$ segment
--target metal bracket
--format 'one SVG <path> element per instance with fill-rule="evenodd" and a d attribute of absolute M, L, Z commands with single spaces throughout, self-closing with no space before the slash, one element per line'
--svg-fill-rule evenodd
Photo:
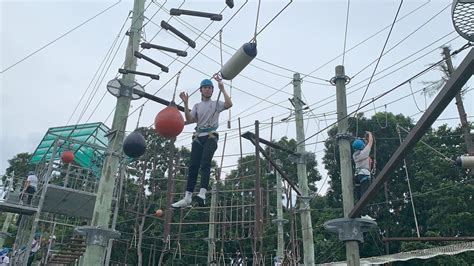
<path fill-rule="evenodd" d="M 273 218 L 272 223 L 274 223 L 278 225 L 282 225 L 288 223 L 288 220 L 286 219 L 274 219 Z"/>
<path fill-rule="evenodd" d="M 314 195 L 304 196 L 302 196 L 298 195 L 297 198 L 298 198 L 302 201 L 300 203 L 300 208 L 296 211 L 300 212 L 305 211 L 310 211 L 310 202 L 314 197 Z"/>
<path fill-rule="evenodd" d="M 339 80 L 344 80 L 344 81 L 346 85 L 350 83 L 351 79 L 351 78 L 346 75 L 341 75 L 343 76 L 336 76 L 330 79 L 330 83 L 335 86 L 338 79 Z"/>
<path fill-rule="evenodd" d="M 326 230 L 333 232 L 338 233 L 339 240 L 344 241 L 358 241 L 362 243 L 364 242 L 363 233 L 372 230 L 377 227 L 377 223 L 371 220 L 358 218 L 339 218 L 337 219 L 333 219 L 325 222 L 323 225 Z"/>
<path fill-rule="evenodd" d="M 116 239 L 120 237 L 120 232 L 115 230 L 109 229 L 104 229 L 99 227 L 89 226 L 79 226 L 74 229 L 74 230 L 77 234 L 86 236 L 86 241 L 85 241 L 87 245 L 96 245 L 100 246 L 105 247 L 107 246 L 110 239 Z"/>
<path fill-rule="evenodd" d="M 337 133 L 335 136 L 336 140 L 344 139 L 351 140 L 355 137 L 350 133 Z"/>
<path fill-rule="evenodd" d="M 299 153 L 291 154 L 288 155 L 288 158 L 291 162 L 301 164 L 305 164 L 309 162 L 314 162 L 315 160 L 315 154 L 311 152 L 305 152 L 307 151 Z"/>
<path fill-rule="evenodd" d="M 107 138 L 112 135 L 114 135 L 114 136 L 110 137 L 113 138 L 115 136 L 116 132 L 117 132 L 117 129 L 113 129 L 115 130 L 111 130 L 105 134 L 104 133 L 104 137 L 108 137 Z"/>

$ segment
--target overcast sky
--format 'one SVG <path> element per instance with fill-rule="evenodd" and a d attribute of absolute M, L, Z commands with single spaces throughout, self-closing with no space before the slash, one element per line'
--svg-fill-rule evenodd
<path fill-rule="evenodd" d="M 274 116 L 273 140 L 286 136 L 296 138 L 294 122 L 281 122 L 283 118 L 290 116 L 291 105 L 288 99 L 294 91 L 290 83 L 294 72 L 300 72 L 303 78 L 302 89 L 305 101 L 311 109 L 305 120 L 306 137 L 311 136 L 327 125 L 335 121 L 335 88 L 327 82 L 334 76 L 335 66 L 343 63 L 343 53 L 345 48 L 344 63 L 347 75 L 352 78 L 348 88 L 349 112 L 355 110 L 367 88 L 364 100 L 368 100 L 392 88 L 441 59 L 441 45 L 449 45 L 454 51 L 468 42 L 455 32 L 451 18 L 451 0 L 435 1 L 404 1 L 382 57 L 372 82 L 368 88 L 367 83 L 373 71 L 401 1 L 351 1 L 347 18 L 348 1 L 293 1 L 275 18 L 289 1 L 262 0 L 257 24 L 257 2 L 236 0 L 234 9 L 226 8 L 225 0 L 201 1 L 146 1 L 145 24 L 142 40 L 188 51 L 188 57 L 175 59 L 174 55 L 145 49 L 143 53 L 170 67 L 169 73 L 161 73 L 157 67 L 143 60 L 138 61 L 138 71 L 160 74 L 160 80 L 150 82 L 149 78 L 137 77 L 137 82 L 146 86 L 145 90 L 168 100 L 172 98 L 176 73 L 181 70 L 178 91 L 194 92 L 201 80 L 219 71 L 221 58 L 218 30 L 226 24 L 222 34 L 224 63 L 243 44 L 253 38 L 256 23 L 258 31 L 262 30 L 257 37 L 258 56 L 232 83 L 226 82 L 227 91 L 231 94 L 234 104 L 230 115 L 232 128 L 226 129 L 229 112 L 221 113 L 221 142 L 214 158 L 220 162 L 225 132 L 229 133 L 225 151 L 224 172 L 230 172 L 240 153 L 237 118 L 241 118 L 242 131 L 252 130 L 255 119 L 262 122 L 261 137 L 270 139 L 270 121 Z M 7 160 L 21 152 L 33 152 L 49 127 L 95 122 L 103 122 L 110 127 L 116 98 L 106 92 L 106 83 L 115 77 L 124 60 L 127 39 L 123 36 L 130 24 L 129 13 L 133 5 L 132 1 L 98 1 L 1 1 L 1 40 L 0 175 L 8 166 Z M 412 81 L 411 87 L 406 85 L 362 110 L 368 117 L 376 111 L 387 111 L 412 117 L 416 121 L 432 100 L 419 92 L 425 85 L 420 82 L 440 79 L 440 71 L 434 70 Z M 144 105 L 140 126 L 151 126 L 155 116 L 164 106 L 141 99 L 132 102 L 127 130 L 133 130 L 137 123 L 139 106 Z M 224 19 L 219 22 L 189 16 L 169 17 L 169 9 L 179 7 L 182 3 L 182 8 L 223 14 Z M 171 33 L 159 28 L 161 20 L 165 20 L 196 41 L 197 47 L 193 49 Z M 308 140 L 306 149 L 315 153 L 319 160 L 324 154 L 324 145 L 320 141 L 327 139 L 327 133 L 323 132 Z M 458 124 L 457 113 L 453 102 L 442 114 L 437 124 L 448 123 L 454 126 Z M 16 63 L 109 7 L 110 9 L 16 65 Z M 195 126 L 186 126 L 175 144 L 190 147 L 190 134 Z M 474 113 L 472 92 L 467 92 L 465 106 L 469 117 Z M 252 153 L 255 149 L 244 139 L 243 153 Z M 468 52 L 464 51 L 453 59 L 456 66 Z M 197 94 L 190 97 L 191 105 L 201 100 Z M 320 170 L 325 178 L 325 172 L 320 164 Z"/>

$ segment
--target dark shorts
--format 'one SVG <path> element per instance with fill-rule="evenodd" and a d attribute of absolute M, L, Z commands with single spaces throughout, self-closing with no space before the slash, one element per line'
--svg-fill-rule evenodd
<path fill-rule="evenodd" d="M 30 194 L 34 194 L 36 191 L 36 189 L 34 187 L 30 186 L 28 186 L 26 190 L 26 193 Z"/>
<path fill-rule="evenodd" d="M 356 184 L 360 184 L 367 181 L 370 181 L 370 175 L 356 175 L 354 178 L 354 180 Z"/>

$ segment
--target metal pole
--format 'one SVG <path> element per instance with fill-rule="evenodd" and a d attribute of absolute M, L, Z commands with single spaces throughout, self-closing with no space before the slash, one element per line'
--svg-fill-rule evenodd
<path fill-rule="evenodd" d="M 48 263 L 49 255 L 51 251 L 52 244 L 55 239 L 55 235 L 54 237 L 55 232 L 56 222 L 54 222 L 52 228 L 51 232 L 49 237 L 47 250 L 45 255 L 43 259 L 45 265 L 46 264 Z"/>
<path fill-rule="evenodd" d="M 278 258 L 278 262 L 281 263 L 283 262 L 284 238 L 283 223 L 282 196 L 282 190 L 281 175 L 276 171 L 275 170 L 276 178 L 276 190 L 277 218 L 278 240 L 277 248 L 277 252 L 276 254 Z M 281 162 L 278 158 L 276 161 L 277 165 L 281 167 Z"/>
<path fill-rule="evenodd" d="M 467 115 L 463 104 L 463 100 L 460 92 L 455 95 L 456 102 L 455 102 L 457 107 L 460 118 L 461 128 L 465 142 L 467 151 L 470 155 L 474 155 L 474 145 L 470 131 L 469 123 L 467 119 Z M 454 68 L 451 60 L 451 56 L 449 47 L 443 47 L 443 52 L 447 66 L 448 74 L 450 78 L 453 72 L 454 72 Z"/>
<path fill-rule="evenodd" d="M 173 148 L 171 148 L 169 155 L 168 169 L 167 190 L 166 206 L 163 229 L 163 246 L 161 254 L 159 260 L 158 265 L 162 265 L 162 263 L 165 253 L 169 251 L 170 241 L 170 224 L 172 220 L 173 208 L 171 208 L 172 200 L 172 194 L 174 191 L 174 161 L 175 153 Z M 175 140 L 172 139 L 171 146 L 174 147 Z"/>
<path fill-rule="evenodd" d="M 211 197 L 211 201 L 209 217 L 209 221 L 208 244 L 208 265 L 216 265 L 215 260 L 215 254 L 216 250 L 215 237 L 216 227 L 215 220 L 217 201 L 217 188 L 216 183 L 218 182 L 213 182 L 212 185 Z"/>
<path fill-rule="evenodd" d="M 350 212 L 354 206 L 353 179 L 350 141 L 348 133 L 347 103 L 346 100 L 346 82 L 347 80 L 345 75 L 344 66 L 337 66 L 335 71 L 336 75 L 335 77 L 337 100 L 337 109 L 338 129 L 338 142 L 340 157 L 340 164 L 341 180 L 343 203 L 344 218 L 348 218 Z M 360 265 L 359 247 L 357 241 L 345 241 L 346 251 L 346 255 L 347 265 Z"/>
<path fill-rule="evenodd" d="M 119 184 L 118 189 L 116 193 L 116 200 L 114 208 L 114 213 L 113 215 L 111 228 L 114 230 L 116 226 L 116 222 L 118 217 L 119 204 L 120 202 L 122 189 L 123 185 L 123 181 L 125 177 L 125 172 L 124 167 L 122 164 L 119 171 Z M 113 243 L 114 239 L 110 239 L 108 243 L 106 257 L 105 261 L 105 265 L 109 265 L 110 264 L 110 260 Z"/>
<path fill-rule="evenodd" d="M 111 205 L 115 183 L 115 177 L 118 169 L 120 157 L 116 153 L 122 149 L 124 136 L 131 100 L 131 96 L 119 96 L 117 99 L 113 122 L 111 130 L 116 132 L 109 136 L 109 144 L 107 149 L 96 199 L 91 225 L 95 227 L 109 228 L 111 209 Z M 136 70 L 136 59 L 133 52 L 138 50 L 143 22 L 144 16 L 143 16 L 145 0 L 134 0 L 132 23 L 129 33 L 129 41 L 126 53 L 124 68 L 132 70 Z M 88 244 L 84 256 L 84 265 L 103 265 L 106 251 L 104 246 Z M 123 84 L 130 86 L 134 81 L 134 74 L 124 74 L 122 80 Z"/>
<path fill-rule="evenodd" d="M 255 256 L 254 265 L 259 265 L 260 265 L 260 255 L 262 240 L 262 225 L 263 221 L 262 208 L 262 202 L 261 193 L 260 186 L 261 188 L 260 171 L 260 161 L 259 138 L 259 122 L 257 119 L 255 122 L 255 134 L 256 138 L 255 152 L 256 157 L 255 160 L 255 191 L 255 229 L 254 248 Z M 259 261 L 256 264 L 255 261 Z"/>
<path fill-rule="evenodd" d="M 28 260 L 31 251 L 31 247 L 36 230 L 40 219 L 40 215 L 42 210 L 48 185 L 52 174 L 54 162 L 58 149 L 59 143 L 57 139 L 54 142 L 50 161 L 48 166 L 47 171 L 43 177 L 44 182 L 43 183 L 43 187 L 41 188 L 41 192 L 37 209 L 31 228 L 31 231 L 28 238 L 26 250 L 25 254 L 23 258 Z"/>
<path fill-rule="evenodd" d="M 314 265 L 314 254 L 313 231 L 311 219 L 309 190 L 307 178 L 306 162 L 302 156 L 305 152 L 305 139 L 302 108 L 303 103 L 301 99 L 301 79 L 299 73 L 295 73 L 293 77 L 293 81 L 294 96 L 293 100 L 295 107 L 295 118 L 297 138 L 297 151 L 300 157 L 297 164 L 297 170 L 299 187 L 301 191 L 300 201 L 301 223 L 301 228 L 303 240 L 304 265 Z"/>

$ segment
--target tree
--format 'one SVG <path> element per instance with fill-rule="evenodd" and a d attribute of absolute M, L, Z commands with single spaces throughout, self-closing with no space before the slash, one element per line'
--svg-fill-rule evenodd
<path fill-rule="evenodd" d="M 445 59 L 445 64 L 440 64 L 439 67 L 443 74 L 440 80 L 434 81 L 422 82 L 428 85 L 423 92 L 424 93 L 430 96 L 432 96 L 443 87 L 445 83 L 449 80 L 454 71 L 454 68 L 451 59 L 450 51 L 449 47 L 443 47 L 442 55 Z M 458 93 L 457 93 L 455 97 L 456 101 L 455 102 L 459 116 L 462 130 L 467 151 L 469 154 L 474 155 L 474 146 L 472 134 L 470 133 L 472 126 L 468 123 L 466 114 L 463 102 L 463 94 L 470 88 L 466 87 Z"/>
<path fill-rule="evenodd" d="M 462 138 L 460 128 L 452 130 L 446 126 L 442 126 L 435 130 L 429 130 L 421 140 L 427 144 L 420 142 L 405 156 L 406 166 L 402 162 L 388 177 L 386 184 L 387 191 L 379 191 L 374 199 L 367 205 L 371 216 L 377 219 L 380 232 L 371 232 L 364 237 L 366 241 L 360 248 L 361 257 L 375 256 L 383 254 L 381 237 L 394 236 L 416 236 L 417 229 L 414 220 L 414 215 L 411 204 L 413 198 L 420 236 L 463 236 L 472 235 L 473 227 L 468 225 L 473 217 L 473 186 L 469 182 L 470 178 L 465 170 L 456 169 L 450 159 L 460 154 L 465 147 Z M 372 155 L 376 161 L 377 171 L 385 165 L 400 144 L 400 140 L 408 134 L 401 129 L 399 137 L 397 130 L 397 125 L 404 129 L 409 130 L 413 125 L 410 119 L 402 116 L 389 113 L 378 113 L 369 119 L 362 116 L 350 120 L 350 131 L 355 132 L 357 122 L 360 131 L 373 131 L 376 140 Z M 326 143 L 325 165 L 331 178 L 331 187 L 327 195 L 328 204 L 332 207 L 340 207 L 342 202 L 340 189 L 339 162 L 336 145 L 330 138 Z M 410 250 L 414 248 L 426 248 L 447 243 L 397 243 L 391 242 L 389 252 L 394 253 Z M 443 263 L 450 264 L 457 264 L 462 256 L 434 258 L 422 263 L 435 264 Z M 420 261 L 414 260 L 403 264 L 418 265 Z M 333 127 L 329 132 L 330 137 L 334 135 L 337 129 Z M 410 180 L 412 196 L 406 182 Z M 465 264 L 469 261 L 461 259 Z"/>
<path fill-rule="evenodd" d="M 262 251 L 265 255 L 270 256 L 276 249 L 276 240 L 277 236 L 276 229 L 276 225 L 271 222 L 273 216 L 276 212 L 274 205 L 276 196 L 275 189 L 275 176 L 270 168 L 267 160 L 262 158 L 260 164 L 261 182 L 263 190 L 262 194 L 263 198 L 264 211 L 263 215 L 264 219 Z M 226 202 L 227 206 L 237 203 L 242 205 L 253 204 L 255 201 L 254 192 L 246 190 L 254 188 L 254 178 L 256 173 L 255 164 L 255 155 L 249 155 L 238 160 L 237 169 L 233 170 L 227 177 L 225 183 L 226 190 L 239 189 L 247 189 L 242 192 L 238 190 L 232 194 L 232 202 L 229 198 Z M 282 169 L 293 183 L 298 184 L 297 171 L 296 163 L 291 162 L 288 157 L 288 153 L 282 150 L 276 149 L 271 149 L 271 156 L 273 160 L 280 160 L 282 163 Z M 308 186 L 313 193 L 317 192 L 316 182 L 320 180 L 321 176 L 317 169 L 316 161 L 307 163 Z M 240 241 L 239 245 L 228 245 L 229 250 L 238 250 L 247 257 L 251 258 L 253 254 L 253 249 L 250 241 Z M 294 215 L 294 208 L 288 205 L 284 217 L 288 220 L 293 220 L 293 223 L 287 223 L 284 230 L 288 235 L 292 224 L 299 229 L 299 217 Z M 296 140 L 284 137 L 274 143 L 287 150 L 296 151 Z M 250 221 L 254 219 L 254 214 L 253 210 L 243 213 L 238 213 L 232 218 Z M 253 228 L 247 228 L 243 230 L 245 235 L 253 235 Z M 287 190 L 287 199 L 291 198 L 290 190 Z M 265 147 L 266 152 L 269 153 L 270 147 Z M 296 234 L 300 234 L 297 229 Z M 285 238 L 289 241 L 289 236 Z M 265 206 L 268 201 L 269 205 Z M 316 217 L 312 217 L 314 221 Z"/>
<path fill-rule="evenodd" d="M 31 158 L 32 154 L 30 154 L 26 152 L 27 153 L 20 153 L 16 155 L 11 159 L 8 160 L 9 166 L 6 170 L 6 174 L 2 177 L 2 181 L 6 182 L 7 177 L 14 177 L 13 180 L 13 189 L 17 189 L 18 185 L 22 186 L 21 180 L 22 180 L 27 177 L 28 171 L 33 170 L 32 166 L 28 164 Z"/>
<path fill-rule="evenodd" d="M 162 137 L 155 133 L 153 129 L 147 128 L 139 128 L 138 131 L 145 137 L 146 143 L 146 152 L 140 157 L 131 161 L 127 166 L 127 177 L 122 191 L 123 199 L 123 205 L 118 223 L 117 229 L 126 234 L 130 241 L 127 242 L 126 253 L 121 249 L 114 249 L 113 254 L 124 261 L 132 262 L 131 260 L 139 265 L 144 265 L 146 260 L 143 247 L 154 245 L 158 246 L 154 240 L 159 238 L 163 231 L 162 225 L 157 223 L 152 214 L 159 208 L 165 209 L 166 187 L 168 166 L 171 152 L 175 153 L 179 152 L 171 141 Z M 183 160 L 175 156 L 173 165 L 183 165 Z M 131 258 L 135 257 L 135 253 L 128 254 L 128 250 L 133 246 L 136 246 L 136 261 Z M 129 223 L 123 224 L 120 223 L 130 221 Z M 147 253 L 150 257 L 151 251 Z M 133 224 L 132 228 L 129 224 Z"/>

